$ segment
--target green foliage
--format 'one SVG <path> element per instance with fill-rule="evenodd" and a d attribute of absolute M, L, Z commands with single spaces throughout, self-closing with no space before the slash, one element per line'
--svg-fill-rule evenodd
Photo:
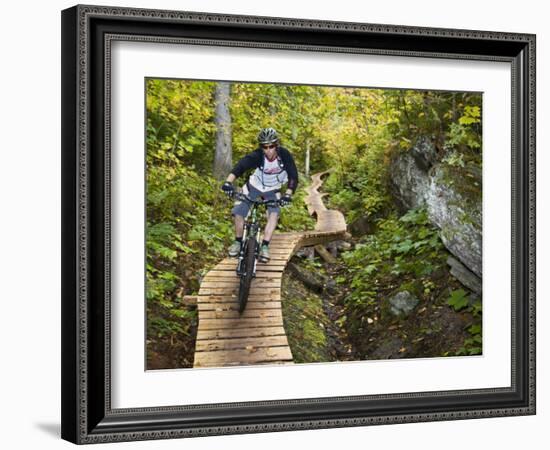
<path fill-rule="evenodd" d="M 481 168 L 481 95 L 474 93 L 463 93 L 399 90 L 374 90 L 360 94 L 360 90 L 333 92 L 329 98 L 335 98 L 336 104 L 331 110 L 331 101 L 325 108 L 330 112 L 323 120 L 322 140 L 327 164 L 335 168 L 323 187 L 329 194 L 330 207 L 337 208 L 344 212 L 349 224 L 364 216 L 372 218 L 383 216 L 393 208 L 388 184 L 390 163 L 396 152 L 409 150 L 419 136 L 433 138 L 437 151 L 437 158 L 452 168 L 463 168 L 470 164 Z M 476 192 L 480 192 L 480 185 L 474 186 Z"/>
<path fill-rule="evenodd" d="M 233 83 L 232 88 L 232 95 L 230 107 L 232 120 L 234 159 L 239 159 L 256 146 L 256 136 L 261 127 L 275 127 L 281 136 L 281 143 L 293 153 L 299 170 L 303 171 L 306 145 L 318 150 L 312 152 L 312 164 L 315 164 L 322 159 L 322 152 L 318 145 L 319 141 L 319 117 L 325 114 L 321 109 L 326 99 L 322 93 L 324 88 L 310 86 L 243 83 Z"/>
<path fill-rule="evenodd" d="M 457 356 L 466 355 L 472 356 L 482 354 L 482 342 L 481 300 L 477 299 L 466 307 L 466 311 L 471 314 L 475 322 L 466 328 L 470 336 L 464 340 L 463 346 L 456 352 Z"/>
<path fill-rule="evenodd" d="M 388 218 L 378 220 L 376 233 L 363 237 L 354 250 L 342 254 L 348 270 L 346 281 L 354 290 L 345 298 L 345 303 L 352 316 L 358 318 L 362 317 L 382 300 L 388 292 L 388 286 L 404 286 L 408 283 L 407 289 L 422 297 L 429 296 L 434 287 L 430 275 L 436 268 L 444 266 L 447 254 L 442 244 L 437 230 L 430 224 L 425 209 L 414 209 L 399 217 L 392 213 Z"/>
<path fill-rule="evenodd" d="M 147 151 L 147 162 L 151 165 L 170 166 L 176 168 L 182 164 L 195 167 L 201 172 L 210 173 L 213 159 L 215 143 L 214 102 L 215 83 L 211 82 L 178 80 L 147 79 L 147 131 L 146 135 Z"/>
<path fill-rule="evenodd" d="M 329 344 L 325 331 L 329 324 L 329 320 L 323 310 L 322 298 L 307 291 L 296 281 L 291 277 L 285 277 L 283 281 L 283 288 L 285 300 L 282 304 L 284 325 L 295 363 L 301 363 L 324 362 L 332 360 L 329 353 Z"/>
<path fill-rule="evenodd" d="M 231 206 L 219 188 L 219 183 L 207 175 L 199 175 L 195 170 L 180 162 L 175 162 L 170 159 L 164 165 L 157 157 L 150 157 L 147 172 L 146 283 L 148 334 L 150 340 L 188 335 L 196 313 L 177 307 L 179 296 L 196 292 L 199 286 L 199 277 L 205 266 L 214 264 L 224 253 L 233 233 L 229 213 Z M 153 145 L 149 149 L 154 153 L 159 146 Z"/>
<path fill-rule="evenodd" d="M 465 106 L 462 116 L 457 120 L 459 122 L 451 123 L 449 129 L 446 142 L 447 146 L 452 147 L 467 147 L 471 149 L 481 149 L 481 134 L 480 130 L 481 120 L 481 113 L 480 106 Z"/>
<path fill-rule="evenodd" d="M 455 311 L 459 311 L 465 308 L 468 304 L 468 297 L 466 292 L 463 289 L 453 290 L 447 302 Z"/>
<path fill-rule="evenodd" d="M 407 285 L 425 300 L 440 288 L 431 275 L 445 265 L 446 253 L 435 229 L 429 224 L 425 211 L 414 210 L 398 218 L 389 188 L 390 162 L 396 152 L 407 151 L 419 136 L 433 137 L 438 151 L 437 156 L 449 170 L 481 167 L 481 94 L 463 93 L 264 84 L 258 83 L 232 83 L 230 93 L 233 163 L 256 147 L 256 135 L 261 127 L 274 127 L 280 132 L 283 145 L 293 153 L 300 173 L 304 173 L 306 148 L 310 149 L 311 172 L 332 168 L 323 188 L 328 194 L 326 206 L 343 210 L 348 224 L 366 215 L 376 227 L 375 232 L 362 238 L 354 250 L 346 253 L 347 272 L 338 278 L 338 283 L 353 288 L 345 300 L 350 312 L 342 320 L 348 326 L 360 328 L 367 309 L 378 304 L 382 297 L 400 285 Z M 147 164 L 146 271 L 149 340 L 188 337 L 197 313 L 181 307 L 179 296 L 197 292 L 200 275 L 222 257 L 233 236 L 233 226 L 230 216 L 231 203 L 220 192 L 219 183 L 212 178 L 216 131 L 214 99 L 216 82 L 147 79 L 146 160 Z M 315 223 L 303 203 L 307 182 L 302 175 L 292 206 L 283 209 L 279 225 L 279 231 L 312 229 Z M 467 312 L 480 322 L 481 304 L 464 305 L 456 293 L 451 307 Z M 449 179 L 471 191 L 471 201 L 480 201 L 480 186 L 468 179 L 462 185 L 449 174 Z M 468 354 L 480 346 L 473 327 L 471 341 L 465 348 Z"/>
<path fill-rule="evenodd" d="M 300 231 L 313 229 L 315 225 L 315 221 L 309 214 L 304 199 L 306 193 L 305 188 L 308 183 L 304 181 L 298 188 L 293 197 L 292 203 L 289 205 L 281 208 L 281 213 L 278 225 L 278 230 L 283 232 L 290 231 Z"/>
<path fill-rule="evenodd" d="M 481 149 L 481 95 L 474 93 L 446 92 L 395 90 L 387 90 L 385 94 L 388 107 L 396 109 L 401 112 L 390 125 L 391 132 L 398 146 L 406 151 L 418 136 L 432 136 L 439 150 L 444 152 L 448 149 L 460 146 L 465 146 L 477 151 Z"/>
<path fill-rule="evenodd" d="M 387 185 L 392 142 L 389 124 L 395 121 L 398 113 L 393 109 L 386 107 L 384 91 L 374 90 L 366 92 L 359 90 L 353 90 L 346 96 L 342 92 L 338 97 L 337 107 L 326 120 L 329 133 L 325 140 L 327 158 L 331 167 L 335 167 L 323 186 L 324 190 L 329 193 L 329 207 L 336 208 L 344 212 L 349 223 L 363 215 L 375 215 L 388 208 L 391 200 Z"/>
<path fill-rule="evenodd" d="M 464 340 L 464 345 L 458 350 L 456 355 L 459 356 L 467 355 L 469 356 L 480 355 L 482 352 L 482 339 L 481 332 L 477 333 L 472 333 L 470 330 L 471 336 Z"/>

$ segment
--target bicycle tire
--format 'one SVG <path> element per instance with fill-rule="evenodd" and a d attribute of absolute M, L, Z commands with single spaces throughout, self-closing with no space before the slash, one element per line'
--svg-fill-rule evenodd
<path fill-rule="evenodd" d="M 244 274 L 240 278 L 239 294 L 238 298 L 239 306 L 239 313 L 243 312 L 246 306 L 249 294 L 251 282 L 253 277 L 253 270 L 255 261 L 256 243 L 256 238 L 252 236 L 247 239 L 245 254 L 243 262 L 244 264 Z"/>

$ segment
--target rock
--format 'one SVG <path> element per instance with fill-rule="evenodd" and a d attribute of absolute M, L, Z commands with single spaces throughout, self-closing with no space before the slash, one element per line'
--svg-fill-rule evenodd
<path fill-rule="evenodd" d="M 481 180 L 477 180 L 478 186 L 468 184 L 470 182 L 467 169 L 457 168 L 451 169 L 439 164 L 435 170 L 426 199 L 430 220 L 441 229 L 441 238 L 444 244 L 465 266 L 479 277 L 482 277 L 482 223 Z"/>
<path fill-rule="evenodd" d="M 398 204 L 404 209 L 426 206 L 430 221 L 441 230 L 440 236 L 444 245 L 456 258 L 478 277 L 482 278 L 482 229 L 481 172 L 476 166 L 457 167 L 435 162 L 436 149 L 428 140 L 422 139 L 409 151 L 401 154 L 392 161 L 391 177 L 392 192 Z"/>
<path fill-rule="evenodd" d="M 326 282 L 326 278 L 321 273 L 315 272 L 310 271 L 290 261 L 287 265 L 289 271 L 293 277 L 301 281 L 307 287 L 313 291 L 319 293 L 323 292 Z"/>
<path fill-rule="evenodd" d="M 351 223 L 348 228 L 355 236 L 360 236 L 371 233 L 373 228 L 369 217 L 365 215 L 360 217 Z"/>
<path fill-rule="evenodd" d="M 388 310 L 395 316 L 405 317 L 409 315 L 414 309 L 418 305 L 419 301 L 415 296 L 408 291 L 407 290 L 398 292 L 388 299 Z"/>
<path fill-rule="evenodd" d="M 391 185 L 393 194 L 401 209 L 405 210 L 426 204 L 426 195 L 430 188 L 431 181 L 428 173 L 419 167 L 411 153 L 407 152 L 400 155 L 392 161 L 391 172 Z"/>
<path fill-rule="evenodd" d="M 437 153 L 436 149 L 431 140 L 426 137 L 422 136 L 416 141 L 415 145 L 410 149 L 410 153 L 421 170 L 426 172 L 433 166 L 436 161 L 437 157 Z"/>
<path fill-rule="evenodd" d="M 314 257 L 314 248 L 310 246 L 306 247 L 303 247 L 298 250 L 295 254 L 295 256 L 302 258 L 313 259 Z"/>
<path fill-rule="evenodd" d="M 325 285 L 325 292 L 326 292 L 331 295 L 334 295 L 338 293 L 338 288 L 337 284 L 335 280 L 331 278 L 328 278 Z"/>
<path fill-rule="evenodd" d="M 351 249 L 352 245 L 350 243 L 343 240 L 336 240 L 328 243 L 325 245 L 329 248 L 334 248 L 338 250 L 347 250 Z"/>
<path fill-rule="evenodd" d="M 403 357 L 405 355 L 400 351 L 403 346 L 403 341 L 397 337 L 393 337 L 385 340 L 368 356 L 368 359 L 398 359 Z"/>
<path fill-rule="evenodd" d="M 470 294 L 468 298 L 469 305 L 472 306 L 477 302 L 481 300 L 481 294 L 479 294 L 474 292 Z"/>
<path fill-rule="evenodd" d="M 476 294 L 481 295 L 482 291 L 482 282 L 480 278 L 476 275 L 470 271 L 459 261 L 451 256 L 449 256 L 447 260 L 447 264 L 452 267 L 450 273 L 457 279 L 466 287 Z"/>

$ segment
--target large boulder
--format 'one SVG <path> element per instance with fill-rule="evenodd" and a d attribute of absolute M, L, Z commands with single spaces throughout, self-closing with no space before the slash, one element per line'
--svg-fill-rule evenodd
<path fill-rule="evenodd" d="M 464 285 L 474 293 L 481 295 L 482 293 L 482 286 L 481 279 L 476 275 L 470 271 L 459 261 L 451 256 L 448 256 L 447 263 L 450 267 L 450 273 Z"/>
<path fill-rule="evenodd" d="M 442 162 L 436 162 L 436 149 L 427 139 L 421 139 L 412 149 L 399 155 L 392 161 L 391 182 L 394 195 L 399 204 L 405 208 L 425 206 L 431 222 L 439 228 L 442 241 L 450 252 L 478 277 L 482 277 L 482 208 L 481 185 L 481 170 L 475 166 L 451 166 Z"/>
<path fill-rule="evenodd" d="M 424 161 L 428 161 L 429 159 L 419 157 L 421 149 L 425 149 L 432 148 L 425 139 L 420 141 L 420 146 L 416 146 L 408 152 L 402 153 L 393 159 L 391 167 L 391 185 L 394 196 L 400 207 L 404 210 L 417 207 L 425 204 L 427 194 L 430 189 L 431 180 L 428 174 L 431 165 L 427 166 L 423 165 Z"/>

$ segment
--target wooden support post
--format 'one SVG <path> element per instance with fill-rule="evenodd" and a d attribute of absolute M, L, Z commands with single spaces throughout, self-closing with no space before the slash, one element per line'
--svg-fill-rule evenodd
<path fill-rule="evenodd" d="M 333 264 L 337 263 L 337 259 L 322 245 L 321 246 L 320 244 L 315 246 L 315 251 L 327 262 Z"/>

